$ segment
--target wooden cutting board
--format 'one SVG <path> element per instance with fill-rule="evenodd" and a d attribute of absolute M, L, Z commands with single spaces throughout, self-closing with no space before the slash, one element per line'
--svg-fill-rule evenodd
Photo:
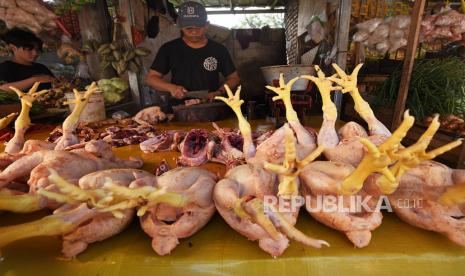
<path fill-rule="evenodd" d="M 231 109 L 223 102 L 214 102 L 212 103 L 207 103 L 199 104 L 188 106 L 183 105 L 175 106 L 173 108 L 175 116 L 175 120 L 182 122 L 211 122 L 215 121 L 222 120 L 229 117 L 233 114 Z"/>

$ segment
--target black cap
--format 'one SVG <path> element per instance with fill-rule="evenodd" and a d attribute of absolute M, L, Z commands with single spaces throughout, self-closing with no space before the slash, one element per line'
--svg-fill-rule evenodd
<path fill-rule="evenodd" d="M 182 3 L 179 8 L 178 19 L 178 25 L 180 28 L 191 27 L 204 27 L 207 22 L 207 15 L 205 7 L 201 4 L 197 2 L 191 1 Z"/>

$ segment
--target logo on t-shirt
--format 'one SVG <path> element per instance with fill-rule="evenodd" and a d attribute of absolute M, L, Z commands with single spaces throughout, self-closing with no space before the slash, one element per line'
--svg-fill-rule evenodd
<path fill-rule="evenodd" d="M 212 57 L 209 57 L 205 59 L 203 65 L 206 70 L 210 71 L 214 71 L 218 68 L 217 67 L 218 62 L 216 58 Z"/>

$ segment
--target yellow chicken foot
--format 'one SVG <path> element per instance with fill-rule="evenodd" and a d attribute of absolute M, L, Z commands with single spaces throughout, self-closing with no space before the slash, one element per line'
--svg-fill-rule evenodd
<path fill-rule="evenodd" d="M 416 143 L 409 147 L 404 149 L 400 149 L 389 153 L 390 157 L 397 162 L 390 169 L 393 174 L 396 178 L 396 184 L 398 184 L 402 176 L 410 169 L 418 165 L 424 161 L 433 159 L 439 155 L 456 147 L 461 145 L 462 141 L 460 139 L 447 144 L 427 153 L 426 150 L 440 126 L 438 116 L 435 117 L 428 128 L 418 140 Z M 391 194 L 397 189 L 397 185 L 394 185 L 383 176 L 379 176 L 376 183 L 384 194 Z"/>
<path fill-rule="evenodd" d="M 30 111 L 32 107 L 34 101 L 40 96 L 48 92 L 48 90 L 45 90 L 37 92 L 40 83 L 36 81 L 27 94 L 14 87 L 8 87 L 12 90 L 17 94 L 20 99 L 21 103 L 21 111 L 15 123 L 15 133 L 13 137 L 7 144 L 5 148 L 5 152 L 11 154 L 20 152 L 22 150 L 25 140 L 24 136 L 31 123 L 30 116 Z"/>
<path fill-rule="evenodd" d="M 0 120 L 0 130 L 1 130 L 8 126 L 10 122 L 14 120 L 18 114 L 19 113 L 12 113 L 10 114 L 5 117 L 1 119 Z"/>
<path fill-rule="evenodd" d="M 395 177 L 388 167 L 396 161 L 392 159 L 392 153 L 396 151 L 401 147 L 400 143 L 414 123 L 414 118 L 406 111 L 404 114 L 404 119 L 402 123 L 396 131 L 382 144 L 378 148 L 367 139 L 363 138 L 359 141 L 367 148 L 367 152 L 362 160 L 355 170 L 343 181 L 340 190 L 342 194 L 350 195 L 358 192 L 363 187 L 363 183 L 370 174 L 375 172 L 380 173 L 385 176 L 390 186 L 394 186 L 398 185 L 397 181 Z"/>
<path fill-rule="evenodd" d="M 63 135 L 60 139 L 55 149 L 57 150 L 61 150 L 67 147 L 78 143 L 79 142 L 77 138 L 74 134 L 78 124 L 79 120 L 81 114 L 88 102 L 93 93 L 99 90 L 97 85 L 94 81 L 84 93 L 83 95 L 77 90 L 73 88 L 75 99 L 64 102 L 64 104 L 74 104 L 74 108 L 70 115 L 64 120 L 62 127 L 63 131 Z"/>
<path fill-rule="evenodd" d="M 29 213 L 37 211 L 43 209 L 46 205 L 46 201 L 41 195 L 37 194 L 28 194 L 12 195 L 0 193 L 0 210 L 4 211 L 8 211 L 16 213 Z"/>
<path fill-rule="evenodd" d="M 309 80 L 313 82 L 318 88 L 320 94 L 322 98 L 322 106 L 323 116 L 324 120 L 332 121 L 336 121 L 337 117 L 337 109 L 336 105 L 332 101 L 331 96 L 331 92 L 342 89 L 338 86 L 333 86 L 333 82 L 328 79 L 320 68 L 316 64 L 315 69 L 317 73 L 317 77 L 309 75 L 302 75 L 301 77 Z"/>
<path fill-rule="evenodd" d="M 274 101 L 278 100 L 282 100 L 284 104 L 286 111 L 286 118 L 288 122 L 294 121 L 295 122 L 299 122 L 299 120 L 296 111 L 293 109 L 291 99 L 291 94 L 292 86 L 299 78 L 297 77 L 292 79 L 287 83 L 285 83 L 284 76 L 281 72 L 279 79 L 279 87 L 266 86 L 266 88 L 276 93 L 279 96 L 275 96 L 271 99 Z"/>
<path fill-rule="evenodd" d="M 50 215 L 38 220 L 31 222 L 12 226 L 0 227 L 0 248 L 3 248 L 10 243 L 27 238 L 43 236 L 54 236 L 66 234 L 72 231 L 82 223 L 94 217 L 98 213 L 95 211 L 90 209 L 84 204 L 83 204 L 74 209 L 66 212 Z"/>
<path fill-rule="evenodd" d="M 312 238 L 306 235 L 300 231 L 291 224 L 276 210 L 274 206 L 269 206 L 270 210 L 269 215 L 271 219 L 280 230 L 288 237 L 307 246 L 317 248 L 321 248 L 323 245 L 329 247 L 329 243 L 325 241 Z"/>
<path fill-rule="evenodd" d="M 237 117 L 239 125 L 239 129 L 244 140 L 243 148 L 244 156 L 246 160 L 254 156 L 255 154 L 255 147 L 253 143 L 251 127 L 249 123 L 243 115 L 241 109 L 241 105 L 245 102 L 240 99 L 241 86 L 239 86 L 234 95 L 228 85 L 224 85 L 226 91 L 229 98 L 217 96 L 216 95 L 215 100 L 220 100 L 224 102 L 233 110 Z"/>
<path fill-rule="evenodd" d="M 324 148 L 325 147 L 321 145 L 316 149 L 308 156 L 301 161 L 297 159 L 296 144 L 295 138 L 293 132 L 287 124 L 284 125 L 285 133 L 285 154 L 283 164 L 279 165 L 266 162 L 265 161 L 264 168 L 279 175 L 281 179 L 280 180 L 278 196 L 294 196 L 298 195 L 299 184 L 298 181 L 298 176 L 301 170 L 308 164 L 316 159 L 320 155 Z"/>
<path fill-rule="evenodd" d="M 390 132 L 375 116 L 370 106 L 361 96 L 358 89 L 357 84 L 358 73 L 361 68 L 363 64 L 357 65 L 352 74 L 348 75 L 336 64 L 332 64 L 339 78 L 332 76 L 327 79 L 339 85 L 342 89 L 342 93 L 346 93 L 348 92 L 354 101 L 354 107 L 357 113 L 367 122 L 369 129 L 370 133 L 375 134 L 382 134 L 388 136 Z"/>
<path fill-rule="evenodd" d="M 182 194 L 181 193 L 169 192 L 164 188 L 159 189 L 154 187 L 148 186 L 137 188 L 129 188 L 113 184 L 110 182 L 106 182 L 103 189 L 111 193 L 112 193 L 115 200 L 119 202 L 108 207 L 100 209 L 101 212 L 121 210 L 137 207 L 140 207 L 137 213 L 138 216 L 142 216 L 151 208 L 160 203 L 165 203 L 175 207 L 183 207 L 189 202 L 189 198 Z"/>
<path fill-rule="evenodd" d="M 438 202 L 444 205 L 460 205 L 464 203 L 465 203 L 465 183 L 461 183 L 463 184 L 455 185 L 453 186 L 448 188 L 445 193 L 441 195 Z"/>
<path fill-rule="evenodd" d="M 252 198 L 254 199 L 242 201 L 242 207 L 245 212 L 251 217 L 252 221 L 256 223 L 262 227 L 270 236 L 274 240 L 279 240 L 279 231 L 275 227 L 273 223 L 265 213 L 264 208 L 263 202 L 257 198 Z"/>

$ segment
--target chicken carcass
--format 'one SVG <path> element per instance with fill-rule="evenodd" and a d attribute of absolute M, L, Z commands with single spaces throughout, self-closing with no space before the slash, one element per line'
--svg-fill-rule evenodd
<path fill-rule="evenodd" d="M 422 162 L 422 163 L 406 172 L 402 177 L 398 188 L 394 193 L 388 196 L 390 203 L 398 217 L 405 222 L 409 224 L 423 229 L 440 233 L 444 235 L 454 242 L 465 247 L 465 208 L 463 204 L 458 204 L 453 201 L 448 201 L 455 195 L 451 193 L 451 197 L 444 197 L 443 195 L 449 188 L 453 191 L 456 187 L 465 182 L 465 170 L 452 169 L 440 163 L 432 161 Z M 367 186 L 371 194 L 381 193 L 377 187 L 372 181 Z"/>
<path fill-rule="evenodd" d="M 216 97 L 230 106 L 238 117 L 240 130 L 244 140 L 243 153 L 247 163 L 233 168 L 226 173 L 225 177 L 216 184 L 213 195 L 216 207 L 220 214 L 231 227 L 252 241 L 258 240 L 260 247 L 273 256 L 280 256 L 288 246 L 289 238 L 294 239 L 308 246 L 319 247 L 329 244 L 323 241 L 310 238 L 301 232 L 294 228 L 299 208 L 285 212 L 280 212 L 275 204 L 268 204 L 265 210 L 264 203 L 265 197 L 272 197 L 280 199 L 284 196 L 294 195 L 298 194 L 298 180 L 294 172 L 294 162 L 297 156 L 296 147 L 300 145 L 304 147 L 313 145 L 299 144 L 303 141 L 307 141 L 307 132 L 303 132 L 304 135 L 297 136 L 297 146 L 295 140 L 294 133 L 287 124 L 276 131 L 256 148 L 253 142 L 250 126 L 243 116 L 240 107 L 243 102 L 240 98 L 240 87 L 234 96 L 229 88 L 225 86 L 229 98 Z M 292 81 L 286 86 L 281 74 L 281 84 L 283 91 L 277 89 L 277 92 L 291 110 L 287 114 L 291 120 L 297 120 L 294 126 L 298 124 L 297 116 L 292 113 L 292 107 L 287 99 L 290 95 L 290 88 Z M 265 163 L 270 168 L 290 174 L 279 176 L 272 171 L 264 169 Z M 285 162 L 283 168 L 277 166 L 281 162 Z M 304 128 L 296 127 L 297 131 Z M 318 155 L 310 157 L 314 158 Z"/>
<path fill-rule="evenodd" d="M 382 224 L 382 215 L 379 209 L 375 208 L 380 197 L 371 196 L 362 190 L 356 194 L 351 196 L 340 196 L 340 184 L 353 172 L 355 168 L 349 164 L 339 162 L 317 161 L 306 166 L 300 174 L 302 186 L 302 193 L 306 199 L 306 208 L 310 215 L 320 222 L 331 228 L 342 231 L 356 247 L 364 247 L 368 245 L 371 239 L 371 232 Z M 368 210 L 361 208 L 353 208 L 356 206 L 349 206 L 353 201 L 354 196 L 358 196 L 363 201 L 367 201 Z M 325 206 L 325 198 L 333 200 L 334 205 L 344 207 L 344 210 L 330 210 L 330 206 Z"/>
<path fill-rule="evenodd" d="M 215 212 L 215 207 L 213 202 L 212 193 L 217 180 L 217 176 L 206 170 L 195 167 L 187 167 L 185 168 L 177 168 L 166 172 L 162 175 L 158 177 L 151 177 L 139 180 L 134 182 L 130 187 L 136 187 L 140 185 L 156 187 L 165 191 L 183 194 L 187 199 L 187 203 L 181 207 L 176 207 L 165 203 L 161 203 L 148 209 L 146 213 L 139 219 L 143 230 L 152 238 L 152 247 L 157 254 L 162 255 L 169 254 L 179 243 L 179 239 L 186 238 L 192 236 L 208 223 Z"/>
<path fill-rule="evenodd" d="M 70 258 L 79 254 L 85 250 L 89 244 L 109 238 L 119 233 L 125 229 L 133 219 L 135 213 L 135 209 L 128 209 L 123 211 L 123 217 L 115 217 L 110 213 L 99 213 L 83 224 L 80 224 L 77 228 L 72 231 L 67 233 L 62 236 L 63 242 L 62 252 L 65 257 Z M 83 189 L 102 189 L 108 181 L 116 185 L 127 187 L 132 182 L 137 179 L 152 176 L 151 174 L 145 171 L 133 169 L 109 169 L 88 174 L 79 179 L 78 186 Z M 72 204 L 71 206 L 64 206 L 58 209 L 55 213 L 60 213 L 65 211 L 74 207 Z"/>
<path fill-rule="evenodd" d="M 180 143 L 186 134 L 186 132 L 179 130 L 171 130 L 169 131 L 165 131 L 156 135 L 155 136 L 140 143 L 140 149 L 145 152 L 154 152 L 170 150 L 177 150 Z"/>
<path fill-rule="evenodd" d="M 82 112 L 86 106 L 90 98 L 94 92 L 98 91 L 99 88 L 94 81 L 84 93 L 83 96 L 77 89 L 73 89 L 75 100 L 67 101 L 66 104 L 75 104 L 71 114 L 64 120 L 62 130 L 63 134 L 60 139 L 59 139 L 55 148 L 57 150 L 62 150 L 68 147 L 79 143 L 79 140 L 75 132 L 79 122 L 79 118 Z"/>
<path fill-rule="evenodd" d="M 226 165 L 227 169 L 234 167 L 241 164 L 245 162 L 244 156 L 242 151 L 244 142 L 241 134 L 237 131 L 230 130 L 221 128 L 215 123 L 212 124 L 215 129 L 214 134 L 218 136 L 218 142 L 213 139 L 210 140 L 208 144 L 207 155 L 208 160 Z"/>
<path fill-rule="evenodd" d="M 203 129 L 191 129 L 186 135 L 183 141 L 179 145 L 181 156 L 177 159 L 178 164 L 185 166 L 199 166 L 207 162 L 207 146 L 209 142 L 210 138 L 210 133 Z"/>
<path fill-rule="evenodd" d="M 366 138 L 376 145 L 380 145 L 384 141 L 391 136 L 390 132 L 375 116 L 369 105 L 360 95 L 357 86 L 357 76 L 362 64 L 358 65 L 354 70 L 351 75 L 346 75 L 335 63 L 333 66 L 340 78 L 332 77 L 326 77 L 319 67 L 315 66 L 317 73 L 317 77 L 311 76 L 301 76 L 310 80 L 316 84 L 322 97 L 323 122 L 318 134 L 318 145 L 325 145 L 324 156 L 331 161 L 337 161 L 349 164 L 355 167 L 360 163 L 364 155 L 364 145 L 359 142 L 360 138 Z M 335 126 L 337 118 L 337 108 L 331 100 L 331 91 L 340 90 L 344 93 L 348 92 L 353 99 L 355 104 L 355 111 L 367 122 L 369 129 L 369 135 L 362 126 L 354 122 L 350 122 L 346 124 L 337 132 Z M 333 86 L 334 83 L 340 86 Z"/>
<path fill-rule="evenodd" d="M 36 221 L 18 225 L 4 227 L 0 227 L 0 248 L 15 241 L 30 237 L 63 235 L 63 252 L 66 257 L 73 257 L 80 253 L 87 248 L 88 244 L 108 238 L 120 232 L 128 225 L 134 214 L 134 208 L 145 204 L 170 203 L 179 205 L 189 201 L 179 195 L 151 187 L 146 187 L 131 189 L 126 185 L 140 179 L 154 176 L 144 171 L 127 169 L 100 171 L 84 177 L 80 181 L 79 186 L 69 183 L 58 175 L 52 168 L 48 179 L 58 187 L 58 193 L 40 189 L 39 193 L 51 199 L 65 203 L 61 207 L 54 211 L 53 215 L 48 216 Z"/>
<path fill-rule="evenodd" d="M 138 168 L 143 165 L 143 161 L 139 158 L 132 158 L 129 160 L 123 160 L 116 157 L 108 144 L 100 140 L 86 143 L 84 148 L 75 149 L 71 151 L 43 150 L 24 156 L 14 162 L 0 173 L 0 187 L 4 187 L 14 180 L 30 176 L 27 182 L 29 186 L 29 197 L 36 198 L 41 196 L 36 194 L 37 190 L 41 188 L 49 190 L 54 190 L 54 185 L 49 181 L 48 177 L 50 174 L 49 169 L 54 169 L 67 180 L 76 184 L 82 176 L 100 170 L 115 168 Z M 29 212 L 48 207 L 56 208 L 55 202 L 51 201 L 37 201 L 37 199 L 32 202 L 39 202 L 41 205 L 35 205 L 25 206 L 20 201 L 15 204 L 6 204 L 0 203 L 2 210 Z"/>

